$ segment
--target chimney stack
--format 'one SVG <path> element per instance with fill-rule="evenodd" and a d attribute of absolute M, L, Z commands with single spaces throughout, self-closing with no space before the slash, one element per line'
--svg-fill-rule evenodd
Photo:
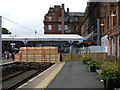
<path fill-rule="evenodd" d="M 62 18 L 62 22 L 61 20 L 62 28 L 62 34 L 64 34 L 64 4 L 62 4 L 62 16 L 61 14 Z"/>

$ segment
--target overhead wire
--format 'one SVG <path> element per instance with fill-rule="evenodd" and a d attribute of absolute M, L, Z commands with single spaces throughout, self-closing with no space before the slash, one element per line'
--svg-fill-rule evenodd
<path fill-rule="evenodd" d="M 1 17 L 4 19 L 17 25 L 21 27 L 26 29 L 35 33 L 37 31 L 35 30 L 31 29 L 25 26 L 13 21 L 4 17 Z M 39 34 L 41 34 L 40 32 Z M 37 32 L 37 33 L 38 33 L 39 32 Z"/>

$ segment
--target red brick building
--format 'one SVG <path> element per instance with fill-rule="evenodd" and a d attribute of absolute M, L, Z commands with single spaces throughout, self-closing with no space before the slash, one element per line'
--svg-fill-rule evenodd
<path fill-rule="evenodd" d="M 89 2 L 85 12 L 81 26 L 81 35 L 85 37 L 86 37 L 86 36 L 91 34 L 91 36 L 87 39 L 93 40 L 97 40 L 97 19 L 100 19 L 100 35 L 101 41 L 100 39 L 101 46 L 104 52 L 108 52 L 108 55 L 117 59 L 119 59 L 120 55 L 120 1 L 118 2 L 105 2 L 107 3 L 103 2 Z M 92 34 L 90 33 L 94 32 L 94 34 Z M 104 50 L 105 49 L 107 50 Z"/>
<path fill-rule="evenodd" d="M 105 11 L 105 5 L 104 4 L 106 3 L 98 2 L 88 2 L 87 5 L 85 12 L 85 15 L 84 15 L 82 23 L 80 27 L 81 28 L 80 32 L 81 30 L 81 34 L 84 38 L 85 37 L 89 35 L 90 35 L 90 37 L 86 39 L 93 40 L 95 40 L 97 44 L 97 32 L 98 34 L 97 29 L 98 29 L 97 26 L 97 19 L 101 19 L 100 20 L 105 17 L 105 13 L 106 9 Z M 101 31 L 100 33 L 100 39 L 101 37 Z"/>
<path fill-rule="evenodd" d="M 105 31 L 107 31 L 103 33 L 107 34 L 108 32 L 109 46 L 110 56 L 113 56 L 117 59 L 119 59 L 120 53 L 120 1 L 118 2 L 113 2 L 115 3 L 111 2 L 113 3 L 107 2 L 107 6 L 108 12 L 107 10 L 105 21 L 104 19 L 105 23 Z"/>
<path fill-rule="evenodd" d="M 55 7 L 50 7 L 48 12 L 49 13 L 45 14 L 44 19 L 44 31 L 45 29 L 44 33 L 47 34 L 80 34 L 80 20 L 82 16 L 83 18 L 84 14 L 85 13 L 77 12 L 69 12 L 69 8 L 67 8 L 67 13 L 64 8 L 64 4 L 61 5 L 63 6 L 57 5 L 53 6 Z"/>

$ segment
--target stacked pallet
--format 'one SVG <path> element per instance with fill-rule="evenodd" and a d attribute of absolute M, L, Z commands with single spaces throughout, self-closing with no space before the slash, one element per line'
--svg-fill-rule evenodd
<path fill-rule="evenodd" d="M 15 61 L 22 62 L 47 62 L 54 63 L 59 62 L 60 54 L 58 52 L 58 47 L 21 47 L 20 50 L 21 53 L 16 54 L 15 57 Z M 19 56 L 22 55 L 22 58 Z"/>

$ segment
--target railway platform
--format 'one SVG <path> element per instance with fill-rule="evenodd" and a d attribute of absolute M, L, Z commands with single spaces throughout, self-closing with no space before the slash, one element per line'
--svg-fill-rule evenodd
<path fill-rule="evenodd" d="M 5 65 L 10 64 L 15 62 L 11 59 L 2 59 L 0 62 L 0 66 L 3 65 Z"/>
<path fill-rule="evenodd" d="M 51 79 L 55 79 L 54 78 L 57 74 L 62 68 L 64 66 L 65 62 L 61 62 L 63 63 L 57 63 L 52 66 L 40 74 L 34 78 L 30 80 L 26 83 L 22 85 L 19 87 L 18 88 L 18 89 L 23 88 L 44 88 L 53 80 Z"/>
<path fill-rule="evenodd" d="M 77 62 L 66 62 L 66 63 L 64 62 L 55 64 L 51 67 L 31 80 L 30 80 L 26 83 L 19 87 L 19 89 L 25 88 L 29 89 L 27 88 L 47 88 L 45 89 L 50 88 L 104 88 L 103 83 L 99 82 L 96 78 L 96 72 L 90 72 L 86 70 L 86 65 L 84 65 L 79 61 L 75 61 Z"/>

